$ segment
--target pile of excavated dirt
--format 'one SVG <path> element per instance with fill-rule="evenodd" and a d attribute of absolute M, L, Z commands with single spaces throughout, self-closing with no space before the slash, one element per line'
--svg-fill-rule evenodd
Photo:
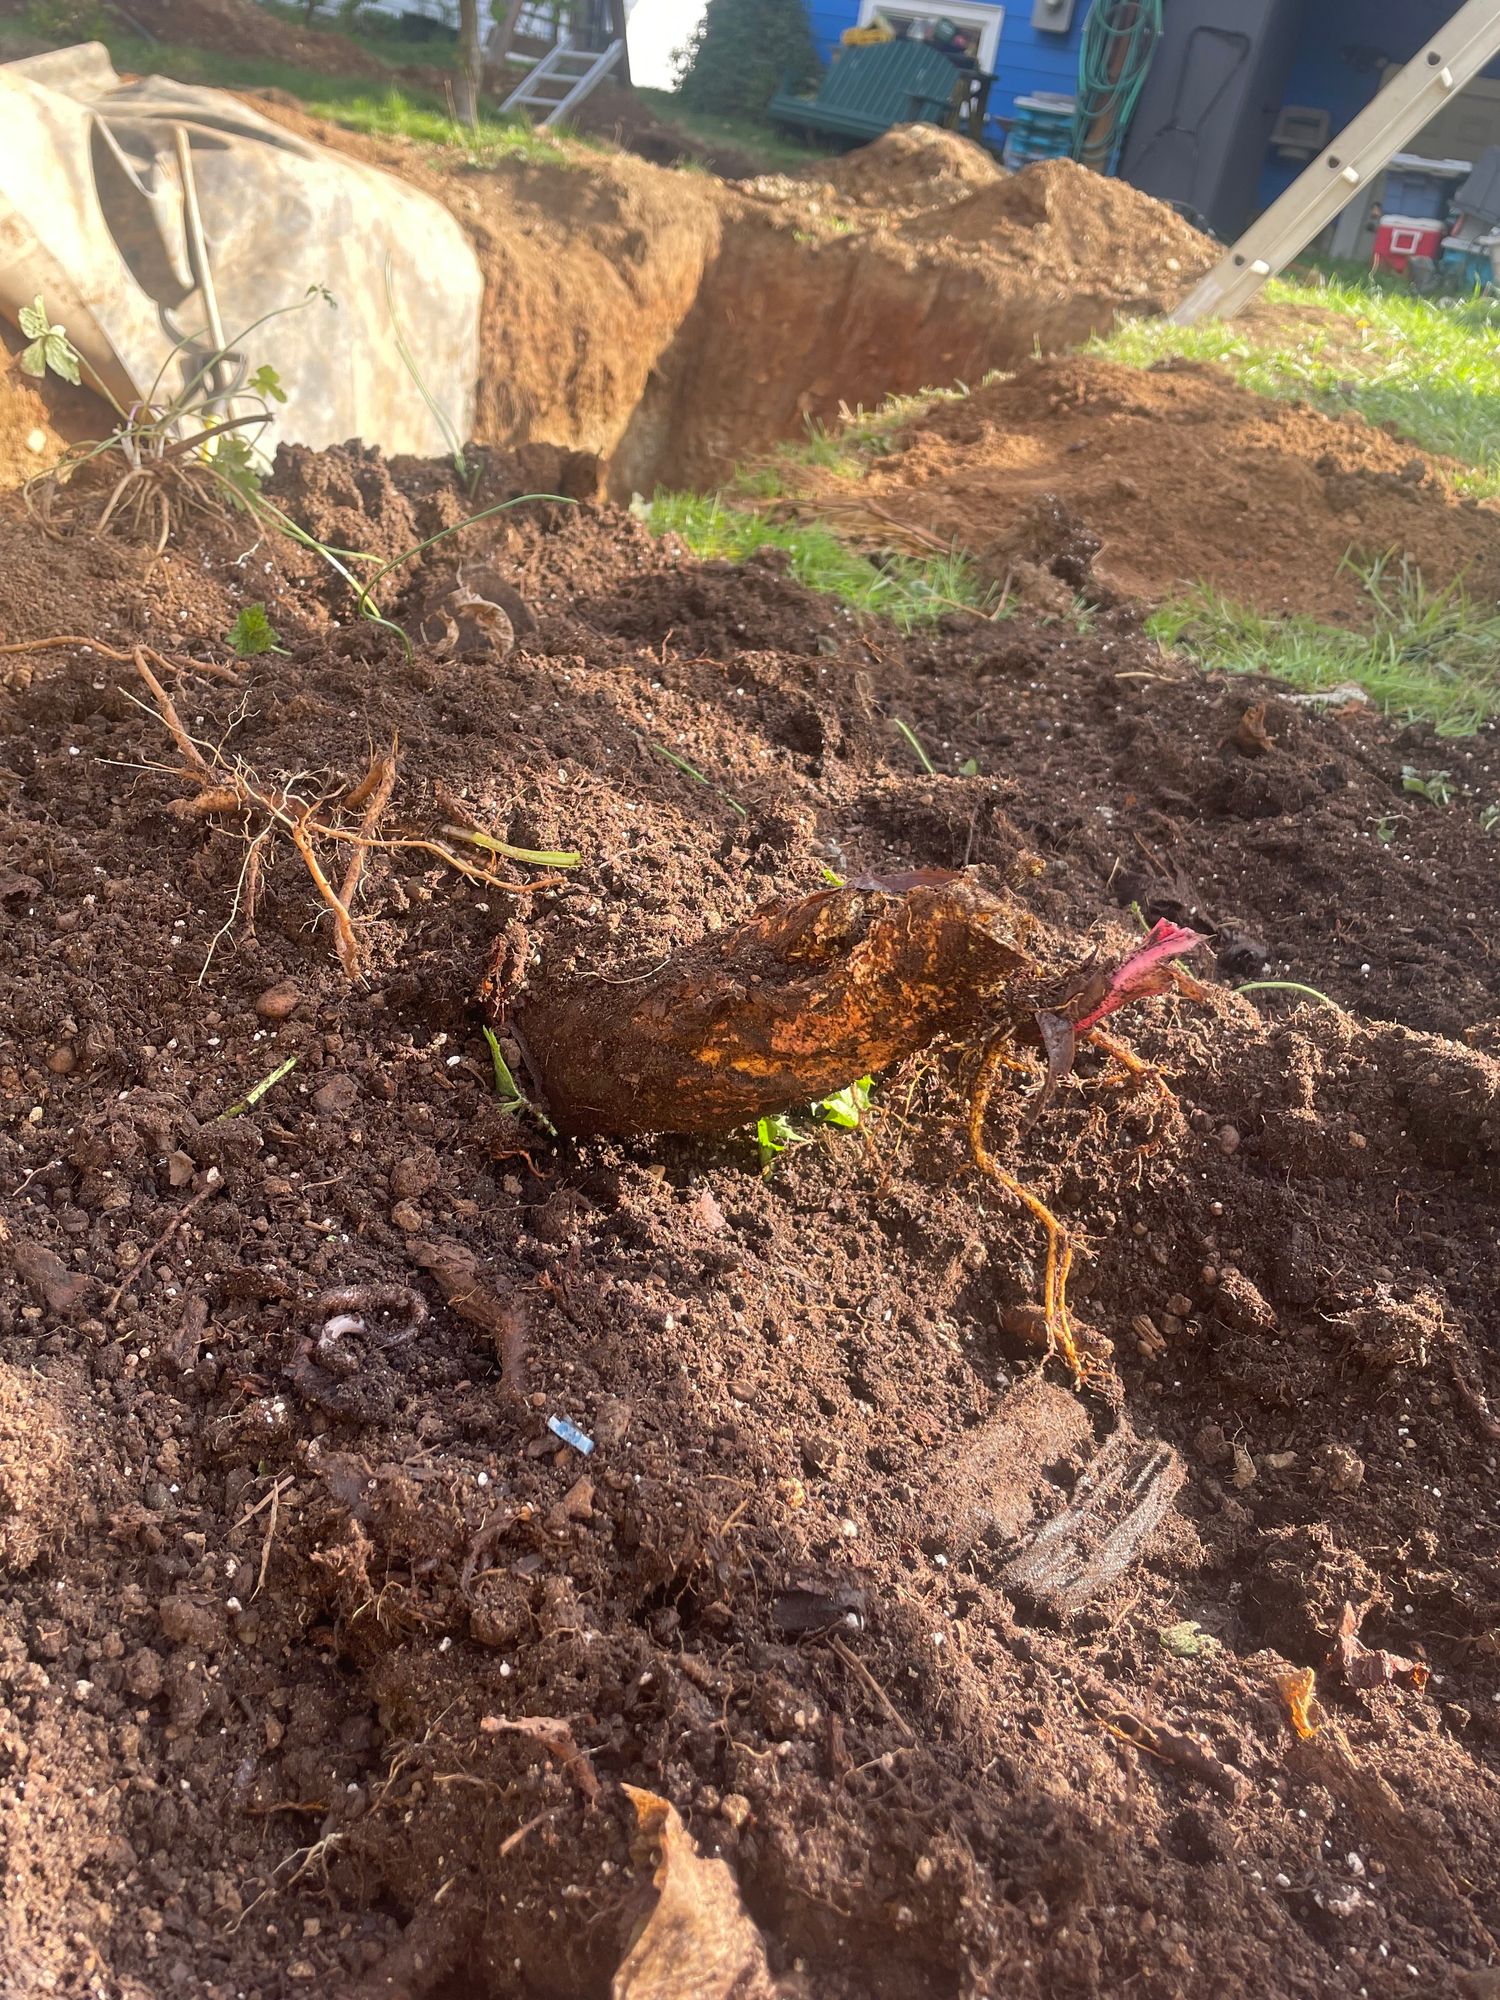
<path fill-rule="evenodd" d="M 865 146 L 807 169 L 799 178 L 829 189 L 842 204 L 891 211 L 946 207 L 1005 178 L 1004 171 L 987 151 L 960 135 L 929 125 L 897 126 Z"/>
<path fill-rule="evenodd" d="M 1180 294 L 1219 258 L 1219 248 L 1166 205 L 1120 181 L 1105 178 L 1070 160 L 1042 161 L 944 206 L 934 206 L 904 223 L 903 234 L 918 240 L 940 240 L 951 252 L 957 245 L 978 258 L 1039 268 L 1059 287 L 1116 288 L 1124 295 L 1159 300 L 1164 292 Z"/>
<path fill-rule="evenodd" d="M 1463 744 L 1306 709 L 1259 683 L 1175 674 L 1120 611 L 1090 629 L 962 619 L 906 641 L 805 593 L 772 564 L 702 565 L 597 506 L 520 508 L 431 551 L 394 610 L 486 565 L 519 600 L 508 658 L 412 656 L 365 624 L 306 553 L 188 513 L 164 558 L 112 540 L 42 543 L 15 497 L 0 500 L 0 631 L 22 643 L 68 629 L 94 642 L 0 657 L 0 1850 L 0 1986 L 27 1995 L 370 2000 L 602 2000 L 654 1893 L 625 1784 L 669 1798 L 762 1933 L 779 1993 L 839 2000 L 1477 1996 L 1490 1990 L 1500 1918 L 1500 1330 L 1494 1295 L 1500 1156 L 1500 879 L 1475 812 L 1498 801 L 1493 733 Z M 1121 1092 L 1093 1051 L 1029 1131 L 1016 1079 L 993 1109 L 990 1143 L 1086 1245 L 1073 1292 L 1096 1362 L 1080 1394 L 1023 1334 L 1042 1266 L 1033 1220 L 968 1165 L 966 1055 L 940 1049 L 880 1078 L 864 1134 L 825 1130 L 763 1173 L 753 1140 L 557 1144 L 498 1104 L 474 995 L 498 944 L 544 1005 L 549 968 L 594 969 L 604 1005 L 674 948 L 826 880 L 936 864 L 1011 886 L 1083 956 L 1136 936 L 1132 907 L 1199 926 L 1204 997 L 1151 1000 L 1119 1023 L 1176 1094 Z M 507 840 L 582 854 L 555 890 L 501 893 L 409 849 L 370 854 L 356 906 L 365 976 L 346 982 L 308 872 L 285 839 L 251 852 L 236 814 L 181 814 L 172 743 L 117 649 L 136 639 L 223 668 L 230 619 L 263 598 L 284 646 L 219 678 L 163 669 L 184 728 L 240 772 L 332 797 L 400 732 L 389 831 L 461 810 Z M 497 501 L 549 467 L 493 462 L 471 496 L 449 467 L 292 455 L 277 496 L 367 547 Z M 1336 1005 L 1230 990 L 1262 971 L 1312 983 Z M 1452 773 L 1447 809 L 1402 789 L 1409 763 Z M 1311 1737 L 1293 1731 L 1286 1677 L 1316 1678 Z"/>
<path fill-rule="evenodd" d="M 888 395 L 965 381 L 1081 340 L 1124 313 L 1156 310 L 1173 303 L 1209 256 L 1208 245 L 1159 205 L 1070 166 L 1033 168 L 996 189 L 1010 201 L 1010 220 L 989 249 L 931 226 L 971 184 L 959 175 L 943 181 L 944 206 L 921 223 L 874 214 L 864 229 L 830 230 L 827 203 L 799 182 L 739 189 L 702 174 L 682 175 L 627 155 L 574 151 L 557 161 L 498 158 L 481 172 L 401 141 L 373 141 L 317 123 L 279 101 L 262 103 L 278 121 L 413 180 L 444 202 L 472 236 L 485 271 L 484 350 L 475 433 L 484 442 L 547 441 L 593 452 L 607 460 L 615 498 L 662 483 L 708 487 L 772 441 L 803 437 L 809 421 L 832 422 L 842 405 L 871 407 Z M 1128 209 L 1141 245 L 1113 244 L 1086 268 L 1083 247 L 1108 235 L 1107 220 L 1089 224 L 1092 202 L 1104 219 Z M 947 160 L 965 143 L 936 135 L 920 142 Z"/>
<path fill-rule="evenodd" d="M 1364 619 L 1370 606 L 1348 557 L 1407 556 L 1435 586 L 1460 577 L 1479 599 L 1500 597 L 1500 508 L 1457 491 L 1454 464 L 1416 454 L 1412 446 L 1353 415 L 1339 418 L 1251 393 L 1213 366 L 1173 361 L 1143 371 L 1088 356 L 1035 361 L 963 398 L 931 401 L 864 460 L 859 483 L 798 471 L 817 507 L 831 502 L 838 523 L 887 539 L 894 523 L 958 542 L 998 584 L 1030 559 L 1037 515 L 1056 506 L 1100 544 L 1099 578 L 1129 596 L 1159 602 L 1202 582 L 1267 613 L 1297 612 L 1345 623 Z"/>

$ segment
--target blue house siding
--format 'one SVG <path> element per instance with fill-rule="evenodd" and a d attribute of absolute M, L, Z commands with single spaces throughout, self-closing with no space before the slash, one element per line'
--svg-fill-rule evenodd
<path fill-rule="evenodd" d="M 1088 0 L 1077 0 L 1073 25 L 1066 35 L 1036 30 L 1030 25 L 1031 0 L 1017 0 L 1005 6 L 995 67 L 999 80 L 991 96 L 991 113 L 1002 118 L 1011 115 L 1015 99 L 1041 90 L 1071 95 L 1076 91 L 1079 45 L 1083 20 L 1088 11 Z M 858 23 L 858 0 L 808 0 L 807 12 L 822 59 L 828 61 L 843 32 Z M 923 0 L 923 4 L 941 12 L 940 0 Z"/>

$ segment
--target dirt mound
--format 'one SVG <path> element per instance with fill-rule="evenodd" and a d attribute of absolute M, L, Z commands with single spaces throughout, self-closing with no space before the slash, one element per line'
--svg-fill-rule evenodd
<path fill-rule="evenodd" d="M 1093 270 L 1080 264 L 1087 204 L 1069 176 L 1043 181 L 1036 230 L 1012 225 L 991 254 L 978 245 L 909 235 L 877 213 L 861 231 L 830 230 L 828 210 L 797 183 L 795 199 L 658 168 L 641 159 L 573 149 L 559 163 L 499 157 L 482 172 L 403 142 L 368 140 L 321 124 L 279 103 L 257 100 L 278 121 L 413 180 L 444 202 L 472 236 L 485 271 L 484 350 L 475 433 L 483 443 L 547 442 L 595 453 L 611 462 L 610 489 L 619 499 L 657 484 L 708 485 L 773 440 L 805 436 L 808 420 L 833 421 L 842 405 L 871 407 L 887 395 L 966 380 L 1073 343 L 1127 313 L 1170 304 L 1196 270 L 1112 247 Z M 1163 209 L 1150 244 L 1202 242 Z M 932 134 L 939 158 L 950 161 L 967 143 Z M 1085 175 L 1092 200 L 1117 201 L 1107 184 Z"/>
<path fill-rule="evenodd" d="M 1494 1704 L 1500 1344 L 1493 1289 L 1500 1066 L 1478 1047 L 1500 1023 L 1500 882 L 1472 808 L 1495 800 L 1491 750 L 1308 713 L 1256 684 L 1174 675 L 1123 613 L 1076 630 L 964 619 L 913 640 L 857 627 L 769 566 L 700 565 L 590 505 L 497 515 L 462 540 L 533 608 L 525 645 L 503 661 L 439 659 L 330 622 L 330 594 L 304 554 L 193 516 L 163 562 L 123 545 L 41 544 L 15 500 L 0 500 L 0 630 L 125 634 L 215 661 L 237 604 L 267 598 L 284 646 L 223 682 L 170 675 L 183 725 L 237 768 L 331 797 L 400 731 L 393 831 L 441 796 L 516 844 L 582 850 L 561 890 L 504 894 L 407 849 L 371 854 L 357 908 L 366 981 L 343 980 L 308 872 L 284 839 L 263 850 L 246 923 L 247 835 L 233 815 L 183 816 L 169 737 L 123 668 L 84 646 L 0 660 L 0 1032 L 0 1450 L 0 1837 L 6 1864 L 0 1986 L 63 1995 L 604 1996 L 651 1895 L 622 1784 L 667 1796 L 735 1881 L 786 1991 L 842 2000 L 1093 2000 L 1093 1995 L 1451 1993 L 1484 1976 L 1500 1921 L 1500 1709 Z M 1074 1304 L 1104 1342 L 1088 1392 L 1045 1378 L 1023 1329 L 1042 1274 L 1032 1218 L 967 1167 L 965 1061 L 940 1050 L 881 1080 L 865 1137 L 826 1130 L 762 1174 L 753 1139 L 557 1147 L 499 1106 L 472 996 L 506 926 L 508 963 L 635 979 L 677 945 L 826 879 L 932 864 L 1015 886 L 1078 953 L 1135 935 L 1129 904 L 1202 927 L 1207 998 L 1152 1001 L 1123 1030 L 1178 1094 L 1111 1089 L 1095 1054 L 1029 1132 L 1019 1087 L 995 1106 L 990 1142 L 1086 1243 Z M 504 488 L 364 459 L 300 490 L 396 495 L 422 531 Z M 1227 990 L 1264 966 L 1321 987 L 1348 1013 Z M 1368 1645 L 1432 1670 L 1350 1673 L 1336 1663 L 1346 1600 Z M 1441 758 L 1466 800 L 1442 810 L 1402 792 L 1401 765 Z M 1320 1734 L 1296 1738 L 1279 1680 L 1317 1674 Z M 453 571 L 450 543 L 410 583 L 411 603 Z M 899 715 L 939 768 L 923 772 L 891 723 Z M 1262 699 L 1264 746 L 1238 724 Z"/>
<path fill-rule="evenodd" d="M 988 260 L 1014 260 L 1050 277 L 1058 285 L 1114 286 L 1124 296 L 1160 299 L 1177 295 L 1216 261 L 1220 249 L 1165 204 L 1117 180 L 1106 178 L 1068 159 L 1035 163 L 947 206 L 930 210 L 903 223 L 902 234 L 917 241 L 940 239 L 951 252 L 960 248 Z"/>
<path fill-rule="evenodd" d="M 1500 509 L 1455 491 L 1450 468 L 1353 416 L 1341 419 L 1251 393 L 1211 366 L 1176 361 L 1142 371 L 1090 357 L 1034 362 L 964 398 L 934 401 L 896 434 L 890 452 L 870 458 L 857 488 L 842 480 L 826 490 L 852 520 L 863 498 L 875 502 L 872 529 L 887 533 L 892 519 L 957 541 L 1002 581 L 1040 501 L 1058 502 L 1101 543 L 1098 573 L 1130 596 L 1159 602 L 1201 582 L 1268 613 L 1297 612 L 1353 623 L 1369 608 L 1345 555 L 1406 554 L 1434 585 L 1462 576 L 1478 597 L 1500 595 Z"/>
<path fill-rule="evenodd" d="M 239 57 L 260 57 L 336 75 L 391 80 L 391 69 L 363 50 L 353 38 L 330 29 L 294 26 L 249 0 L 132 0 L 131 24 L 142 27 L 157 40 Z"/>
<path fill-rule="evenodd" d="M 984 149 L 957 134 L 928 125 L 896 126 L 866 146 L 807 170 L 798 178 L 828 187 L 846 204 L 889 210 L 935 207 L 955 203 L 976 189 L 986 188 L 1003 178 L 1003 171 Z"/>

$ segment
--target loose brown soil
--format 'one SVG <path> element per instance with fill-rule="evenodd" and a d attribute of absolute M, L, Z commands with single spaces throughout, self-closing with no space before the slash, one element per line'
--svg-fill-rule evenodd
<path fill-rule="evenodd" d="M 1404 554 L 1436 585 L 1461 576 L 1481 599 L 1500 596 L 1500 508 L 1456 490 L 1457 465 L 1425 454 L 1354 415 L 1339 418 L 1242 390 L 1223 370 L 1176 360 L 1143 371 L 1095 358 L 1037 360 L 959 400 L 934 401 L 894 434 L 891 449 L 868 459 L 857 485 L 810 468 L 803 482 L 816 507 L 888 540 L 894 523 L 959 543 L 999 583 L 1026 562 L 1037 512 L 1060 505 L 1099 543 L 1098 574 L 1131 596 L 1160 601 L 1202 582 L 1268 613 L 1297 612 L 1350 623 L 1369 613 L 1357 572 L 1342 559 Z"/>
<path fill-rule="evenodd" d="M 463 539 L 529 607 L 531 628 L 503 661 L 405 658 L 294 551 L 192 518 L 162 561 L 117 543 L 45 543 L 15 499 L 0 500 L 0 627 L 11 640 L 65 631 L 215 660 L 237 605 L 263 598 L 287 648 L 222 681 L 169 676 L 185 726 L 257 777 L 332 793 L 400 732 L 394 823 L 421 820 L 440 790 L 505 838 L 584 855 L 561 891 L 502 896 L 408 851 L 371 855 L 358 907 L 366 983 L 347 985 L 308 874 L 289 846 L 265 857 L 252 936 L 234 914 L 247 851 L 236 821 L 179 818 L 172 744 L 129 669 L 83 646 L 10 653 L 0 698 L 0 1267 L 0 1817 L 6 1990 L 83 1996 L 604 1996 L 650 1894 L 622 1784 L 665 1795 L 733 1875 L 785 1993 L 853 2000 L 987 1996 L 1402 1996 L 1492 1992 L 1500 1907 L 1500 1357 L 1493 1280 L 1500 1167 L 1500 889 L 1474 806 L 1497 799 L 1494 735 L 1443 745 L 1170 666 L 1119 610 L 1091 629 L 965 619 L 906 642 L 805 594 L 771 562 L 705 567 L 596 504 L 499 515 Z M 1082 956 L 1136 935 L 1131 905 L 1205 929 L 1205 998 L 1149 1001 L 1121 1025 L 1178 1097 L 1119 1091 L 1095 1055 L 1024 1138 L 1021 1089 L 1001 1094 L 989 1143 L 1089 1246 L 1073 1286 L 1096 1372 L 1077 1394 L 1023 1333 L 1042 1278 L 1036 1225 L 968 1164 L 966 1053 L 940 1048 L 882 1077 L 864 1134 L 825 1131 L 762 1176 L 753 1138 L 562 1144 L 498 1107 L 474 996 L 500 938 L 539 1008 L 552 978 L 636 979 L 678 945 L 824 880 L 933 863 L 1018 894 Z M 284 505 L 364 517 L 359 548 L 468 508 L 443 468 L 300 455 L 279 481 Z M 1162 1517 L 1143 1542 L 1080 1539 L 1088 1581 L 1068 1597 L 1029 1533 L 1125 1465 Z M 1426 1660 L 1430 1682 L 1351 1691 L 1327 1663 L 1347 1599 L 1369 1645 Z M 386 1287 L 342 1350 L 318 1339 L 325 1292 Z M 482 1730 L 483 1718 L 562 1720 L 595 1777 L 527 1735 Z M 1445 810 L 1401 791 L 1402 764 L 1441 763 L 1468 792 Z M 1313 1667 L 1325 1713 L 1299 1742 L 1277 1678 Z M 1320 986 L 1336 1009 L 1230 989 L 1265 970 Z M 476 498 L 497 500 L 539 468 L 496 461 Z M 413 608 L 454 569 L 446 543 L 402 600 Z M 587 1461 L 545 1427 L 556 1415 L 595 1440 Z M 238 1116 L 223 1115 L 290 1057 L 298 1066 Z M 891 727 L 899 715 L 940 767 L 926 775 Z"/>

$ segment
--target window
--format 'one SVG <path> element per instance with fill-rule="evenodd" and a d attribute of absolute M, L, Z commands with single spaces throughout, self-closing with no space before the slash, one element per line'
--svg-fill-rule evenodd
<path fill-rule="evenodd" d="M 882 4 L 882 0 L 860 0 L 859 26 L 868 26 L 878 12 L 894 27 L 913 21 L 934 22 L 941 19 L 951 20 L 957 27 L 978 30 L 977 62 L 980 68 L 990 73 L 995 69 L 1004 14 L 1003 7 L 977 4 L 972 0 L 949 0 L 949 4 L 941 4 L 941 0 L 919 0 L 919 4 Z"/>

